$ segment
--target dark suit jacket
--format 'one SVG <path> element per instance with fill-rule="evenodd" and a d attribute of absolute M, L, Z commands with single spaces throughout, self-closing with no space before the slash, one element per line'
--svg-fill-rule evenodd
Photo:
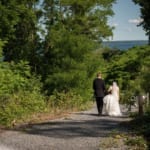
<path fill-rule="evenodd" d="M 96 78 L 95 80 L 94 78 L 93 84 L 93 88 L 95 97 L 104 97 L 105 95 L 106 88 L 105 87 L 105 82 L 100 78 Z"/>

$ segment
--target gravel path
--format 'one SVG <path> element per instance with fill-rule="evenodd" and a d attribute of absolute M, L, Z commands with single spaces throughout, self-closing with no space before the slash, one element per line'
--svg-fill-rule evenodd
<path fill-rule="evenodd" d="M 95 104 L 94 107 L 90 110 L 76 113 L 72 113 L 72 114 L 65 118 L 58 119 L 54 120 L 50 120 L 49 122 L 45 122 L 38 124 L 31 125 L 23 130 L 21 131 L 7 130 L 0 133 L 0 150 L 99 150 L 99 146 L 100 140 L 107 137 L 112 131 L 117 130 L 121 132 L 123 132 L 126 130 L 119 128 L 119 123 L 123 121 L 127 121 L 129 119 L 128 116 L 124 115 L 121 117 L 98 116 L 97 117 L 97 112 Z M 125 111 L 123 108 L 121 112 Z"/>

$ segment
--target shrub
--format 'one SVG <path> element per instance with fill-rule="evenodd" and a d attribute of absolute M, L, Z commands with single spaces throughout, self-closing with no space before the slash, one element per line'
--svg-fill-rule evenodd
<path fill-rule="evenodd" d="M 22 62 L 19 64 L 15 64 L 1 63 L 0 66 L 0 80 L 1 78 L 0 87 L 0 124 L 6 125 L 10 125 L 14 120 L 17 120 L 22 118 L 25 116 L 29 115 L 34 112 L 40 111 L 44 109 L 45 102 L 44 101 L 44 97 L 41 93 L 41 89 L 42 85 L 40 82 L 40 80 L 36 77 L 30 75 L 30 68 L 26 62 Z"/>

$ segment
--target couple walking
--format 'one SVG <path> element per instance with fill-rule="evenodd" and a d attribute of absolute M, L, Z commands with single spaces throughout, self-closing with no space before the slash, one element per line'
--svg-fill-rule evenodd
<path fill-rule="evenodd" d="M 93 84 L 94 95 L 95 95 L 97 107 L 98 113 L 99 115 L 106 114 L 104 115 L 115 116 L 121 116 L 121 113 L 119 103 L 119 87 L 118 87 L 116 82 L 113 82 L 112 87 L 111 85 L 109 89 L 108 90 L 109 94 L 105 96 L 106 90 L 105 84 L 104 81 L 101 76 L 101 73 L 98 73 L 96 79 L 94 79 Z"/>

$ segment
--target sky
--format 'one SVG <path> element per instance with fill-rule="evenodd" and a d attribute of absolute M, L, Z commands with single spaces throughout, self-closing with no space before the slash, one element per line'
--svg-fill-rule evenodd
<path fill-rule="evenodd" d="M 113 38 L 111 38 L 109 39 L 115 41 L 129 40 L 147 40 L 148 38 L 145 34 L 145 32 L 142 27 L 143 26 L 138 26 L 137 28 L 137 24 L 141 21 L 140 14 L 140 10 L 139 6 L 134 4 L 132 0 L 117 0 L 117 1 L 113 6 L 113 10 L 115 14 L 114 16 L 109 19 L 109 25 L 114 26 L 115 28 L 113 31 Z"/>

